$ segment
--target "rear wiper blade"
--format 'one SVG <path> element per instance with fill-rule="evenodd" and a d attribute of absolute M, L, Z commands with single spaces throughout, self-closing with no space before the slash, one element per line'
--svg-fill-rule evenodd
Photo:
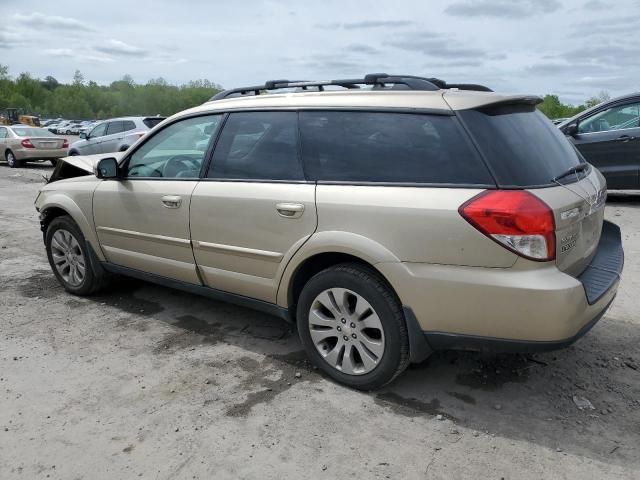
<path fill-rule="evenodd" d="M 561 179 L 573 174 L 576 174 L 585 170 L 589 167 L 589 163 L 579 163 L 581 164 L 571 167 L 559 175 L 551 179 L 555 182 L 560 180 Z"/>

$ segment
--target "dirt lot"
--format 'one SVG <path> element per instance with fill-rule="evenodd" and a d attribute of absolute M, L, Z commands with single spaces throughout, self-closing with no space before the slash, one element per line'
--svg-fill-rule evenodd
<path fill-rule="evenodd" d="M 42 175 L 52 171 L 47 164 L 12 170 L 0 163 L 0 479 L 104 479 L 319 478 L 468 479 L 640 478 L 640 194 L 611 195 L 606 216 L 622 226 L 627 260 L 619 295 L 611 311 L 585 338 L 564 351 L 528 356 L 491 356 L 447 351 L 413 367 L 386 390 L 366 394 L 349 390 L 324 378 L 306 362 L 298 339 L 286 324 L 260 313 L 132 280 L 120 280 L 105 293 L 88 299 L 67 295 L 56 283 L 47 263 L 33 203 Z M 573 396 L 588 398 L 595 409 L 578 410 Z"/>

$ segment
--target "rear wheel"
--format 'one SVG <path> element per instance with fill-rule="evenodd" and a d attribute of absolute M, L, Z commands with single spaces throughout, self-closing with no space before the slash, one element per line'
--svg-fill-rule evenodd
<path fill-rule="evenodd" d="M 79 228 L 69 216 L 60 216 L 51 221 L 47 229 L 45 240 L 47 255 L 50 265 L 57 279 L 68 292 L 78 295 L 88 295 L 97 291 L 107 283 L 106 273 L 92 264 L 92 258 L 89 254 L 85 240 Z"/>
<path fill-rule="evenodd" d="M 22 166 L 22 161 L 17 160 L 13 152 L 9 150 L 5 153 L 5 158 L 9 167 L 12 168 L 16 168 Z"/>
<path fill-rule="evenodd" d="M 298 331 L 305 350 L 315 364 L 335 380 L 348 386 L 363 390 L 377 389 L 390 382 L 406 368 L 409 362 L 409 341 L 401 305 L 395 294 L 373 269 L 354 264 L 341 264 L 318 273 L 305 285 L 299 299 L 297 310 Z"/>
<path fill-rule="evenodd" d="M 51 159 L 49 160 L 51 164 L 55 167 L 57 165 L 58 161 L 57 159 Z"/>

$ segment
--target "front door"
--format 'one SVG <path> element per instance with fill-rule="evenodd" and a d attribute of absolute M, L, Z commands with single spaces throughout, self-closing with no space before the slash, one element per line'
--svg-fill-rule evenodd
<path fill-rule="evenodd" d="M 180 120 L 156 132 L 135 150 L 124 158 L 121 164 L 121 179 L 103 181 L 94 192 L 94 219 L 100 244 L 107 261 L 114 264 L 165 277 L 196 284 L 200 283 L 196 270 L 190 241 L 189 212 L 193 192 L 197 184 L 209 141 L 220 120 L 221 115 L 208 115 Z"/>
<path fill-rule="evenodd" d="M 106 130 L 109 122 L 103 122 L 91 130 L 87 136 L 85 144 L 79 147 L 80 154 L 85 155 L 100 153 L 98 150 L 99 144 L 102 140 L 106 134 Z"/>
<path fill-rule="evenodd" d="M 605 175 L 608 189 L 631 189 L 640 188 L 640 103 L 635 103 L 621 105 L 597 112 L 578 123 L 578 134 L 572 139 L 587 161 L 597 167 Z"/>
<path fill-rule="evenodd" d="M 204 281 L 209 287 L 275 303 L 279 279 L 289 259 L 315 231 L 317 224 L 315 204 L 315 185 L 304 180 L 299 155 L 296 112 L 239 112 L 230 114 L 220 135 L 206 178 L 199 182 L 193 193 L 191 205 L 191 229 L 194 255 Z"/>

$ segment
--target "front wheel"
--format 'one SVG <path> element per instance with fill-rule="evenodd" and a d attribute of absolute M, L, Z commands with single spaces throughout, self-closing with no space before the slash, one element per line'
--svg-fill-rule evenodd
<path fill-rule="evenodd" d="M 62 286 L 69 292 L 81 296 L 88 295 L 97 291 L 105 285 L 107 281 L 106 273 L 92 264 L 92 259 L 88 253 L 87 246 L 83 235 L 79 228 L 69 216 L 60 216 L 52 220 L 47 229 L 45 240 L 47 255 L 50 265 L 56 277 Z"/>
<path fill-rule="evenodd" d="M 318 273 L 307 282 L 300 296 L 297 309 L 297 321 L 299 334 L 304 348 L 313 362 L 335 380 L 350 387 L 362 390 L 378 389 L 394 379 L 409 365 L 409 341 L 401 305 L 395 294 L 374 269 L 354 264 L 341 264 Z"/>

